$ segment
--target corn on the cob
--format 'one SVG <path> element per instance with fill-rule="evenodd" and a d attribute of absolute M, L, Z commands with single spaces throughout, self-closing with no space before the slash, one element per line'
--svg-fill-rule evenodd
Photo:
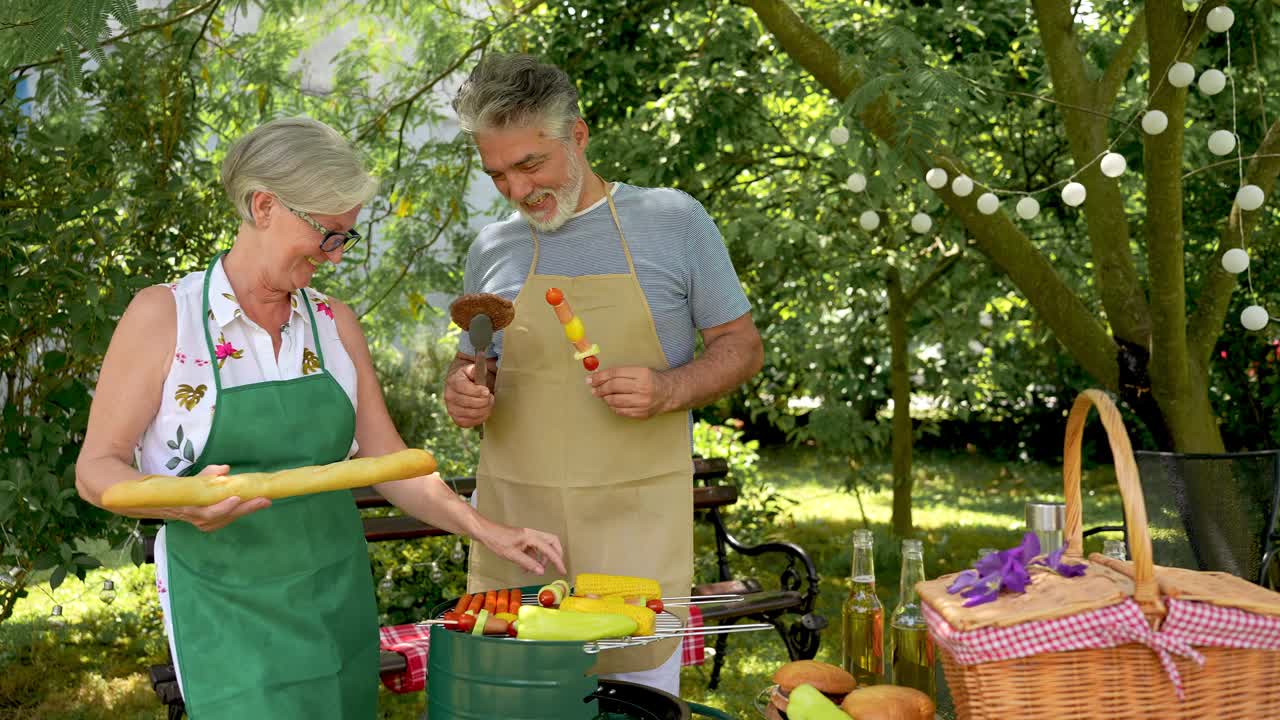
<path fill-rule="evenodd" d="M 655 634 L 656 624 L 656 614 L 648 608 L 621 603 L 582 597 L 569 597 L 562 601 L 560 609 L 567 612 L 618 614 L 624 615 L 636 621 L 638 628 L 635 635 L 648 636 Z"/>
<path fill-rule="evenodd" d="M 576 595 L 596 595 L 600 596 L 619 595 L 626 597 L 640 596 L 647 598 L 660 598 L 662 593 L 659 583 L 654 579 L 593 573 L 578 573 L 574 590 Z"/>

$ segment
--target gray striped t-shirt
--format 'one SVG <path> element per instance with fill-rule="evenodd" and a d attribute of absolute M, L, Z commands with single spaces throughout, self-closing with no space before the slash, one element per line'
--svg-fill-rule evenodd
<path fill-rule="evenodd" d="M 699 202 L 682 191 L 664 188 L 644 188 L 616 182 L 613 196 L 641 286 L 651 309 L 664 354 L 673 368 L 693 360 L 697 330 L 726 324 L 751 310 L 716 225 Z M 627 262 L 606 201 L 602 200 L 553 232 L 539 232 L 540 248 L 538 273 L 569 276 L 628 273 Z M 464 284 L 465 293 L 488 292 L 514 301 L 528 274 L 533 255 L 533 243 L 527 222 L 516 212 L 510 218 L 485 226 L 471 246 L 465 267 Z M 462 333 L 459 351 L 465 354 L 475 353 L 466 334 Z M 501 356 L 502 332 L 495 333 L 494 354 Z"/>

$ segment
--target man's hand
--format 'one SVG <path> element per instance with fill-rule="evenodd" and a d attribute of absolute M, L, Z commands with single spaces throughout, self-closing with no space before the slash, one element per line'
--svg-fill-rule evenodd
<path fill-rule="evenodd" d="M 226 526 L 236 519 L 271 506 L 271 501 L 267 498 L 255 498 L 245 501 L 233 496 L 210 506 L 204 507 L 187 506 L 172 509 L 172 514 L 206 532 L 212 532 Z M 230 469 L 228 465 L 207 466 L 200 475 L 226 475 Z"/>
<path fill-rule="evenodd" d="M 455 360 L 455 368 L 449 375 L 445 384 L 444 398 L 448 414 L 459 427 L 470 428 L 480 425 L 485 422 L 491 413 L 494 405 L 494 397 L 490 387 L 476 383 L 475 364 L 460 364 Z M 488 363 L 489 367 L 486 376 L 490 379 L 495 378 L 497 367 L 496 359 L 489 358 Z"/>
<path fill-rule="evenodd" d="M 661 372 L 646 367 L 621 367 L 602 370 L 588 375 L 586 381 L 591 386 L 593 394 L 602 399 L 617 415 L 638 419 L 646 419 L 674 409 L 672 402 L 673 390 L 671 379 Z"/>
<path fill-rule="evenodd" d="M 548 562 L 555 567 L 561 575 L 566 574 L 561 543 L 556 535 L 529 528 L 516 528 L 494 523 L 483 535 L 475 537 L 497 555 L 517 565 L 525 571 L 540 575 L 544 575 Z"/>

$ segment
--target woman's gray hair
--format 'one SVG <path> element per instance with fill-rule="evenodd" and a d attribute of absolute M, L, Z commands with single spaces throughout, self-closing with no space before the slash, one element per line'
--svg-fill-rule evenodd
<path fill-rule="evenodd" d="M 221 167 L 222 183 L 238 214 L 250 224 L 255 224 L 251 206 L 254 193 L 261 191 L 276 195 L 287 207 L 304 212 L 325 215 L 339 215 L 367 202 L 377 193 L 378 183 L 367 171 L 359 154 L 343 136 L 324 123 L 305 117 L 291 117 L 269 121 L 240 138 L 231 147 Z"/>
<path fill-rule="evenodd" d="M 573 125 L 580 116 L 578 92 L 573 82 L 563 70 L 527 54 L 488 54 L 480 61 L 455 95 L 452 104 L 464 132 L 471 135 L 484 130 L 540 126 L 549 134 L 563 141 L 569 140 Z"/>

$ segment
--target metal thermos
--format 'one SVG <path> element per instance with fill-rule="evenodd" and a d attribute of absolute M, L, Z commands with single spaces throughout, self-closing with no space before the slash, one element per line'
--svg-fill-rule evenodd
<path fill-rule="evenodd" d="M 1065 505 L 1061 503 L 1049 502 L 1028 502 L 1025 506 L 1026 530 L 1036 533 L 1039 539 L 1041 552 L 1046 554 L 1062 546 L 1064 542 L 1065 514 Z"/>

